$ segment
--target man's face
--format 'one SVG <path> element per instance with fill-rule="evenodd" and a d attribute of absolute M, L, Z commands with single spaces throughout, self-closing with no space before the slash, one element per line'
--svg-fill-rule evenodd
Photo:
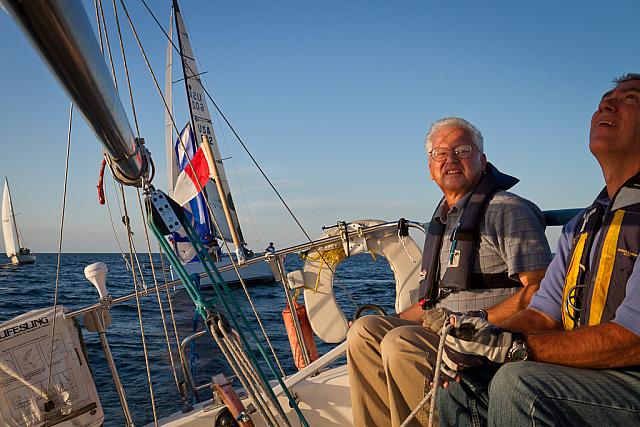
<path fill-rule="evenodd" d="M 479 181 L 486 165 L 486 158 L 484 154 L 479 152 L 476 147 L 471 136 L 465 130 L 454 127 L 447 127 L 439 130 L 433 134 L 431 149 L 445 149 L 450 150 L 445 161 L 439 162 L 435 161 L 430 154 L 428 160 L 430 175 L 431 179 L 435 180 L 437 184 L 446 196 L 454 196 L 461 197 L 465 194 L 473 189 Z M 454 150 L 461 145 L 471 145 L 473 149 L 471 156 L 465 159 L 460 159 L 454 154 Z"/>
<path fill-rule="evenodd" d="M 623 156 L 627 159 L 640 159 L 640 80 L 631 80 L 620 84 L 613 90 L 604 94 L 597 110 L 592 116 L 590 134 L 590 142 L 589 146 L 592 153 L 600 160 L 612 155 Z"/>

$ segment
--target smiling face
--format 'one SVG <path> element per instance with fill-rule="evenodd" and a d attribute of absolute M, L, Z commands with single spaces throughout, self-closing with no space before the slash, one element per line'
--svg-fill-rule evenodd
<path fill-rule="evenodd" d="M 589 148 L 604 168 L 610 166 L 618 168 L 623 167 L 628 167 L 632 168 L 640 162 L 640 80 L 631 80 L 619 84 L 617 87 L 603 96 L 597 110 L 592 117 L 591 123 Z"/>
<path fill-rule="evenodd" d="M 431 149 L 442 148 L 450 150 L 446 160 L 442 162 L 435 161 L 430 155 L 428 160 L 430 175 L 443 192 L 449 206 L 452 206 L 467 193 L 475 188 L 481 177 L 486 165 L 486 156 L 478 151 L 474 143 L 473 137 L 463 129 L 455 127 L 446 127 L 434 132 L 431 139 L 432 143 Z M 452 152 L 461 145 L 472 145 L 474 148 L 471 156 L 465 159 L 460 159 Z"/>

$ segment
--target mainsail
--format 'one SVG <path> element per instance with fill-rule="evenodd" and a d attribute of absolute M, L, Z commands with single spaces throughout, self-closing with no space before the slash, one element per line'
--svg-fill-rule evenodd
<path fill-rule="evenodd" d="M 2 222 L 5 246 L 7 256 L 10 257 L 18 253 L 20 247 L 12 204 L 8 181 L 5 177 L 5 180 L 2 208 Z"/>
<path fill-rule="evenodd" d="M 185 24 L 178 6 L 174 1 L 174 11 L 176 23 L 176 27 L 182 58 L 183 73 L 195 139 L 199 145 L 203 140 L 203 134 L 208 137 L 215 160 L 218 164 L 218 170 L 223 191 L 230 210 L 231 219 L 233 224 L 226 224 L 225 216 L 218 192 L 214 182 L 208 183 L 205 187 L 207 198 L 220 228 L 221 236 L 216 232 L 216 237 L 220 237 L 229 242 L 233 241 L 229 227 L 234 227 L 237 232 L 241 244 L 245 243 L 240 227 L 223 165 L 222 164 L 220 151 L 214 134 L 212 122 L 205 96 L 205 92 L 202 85 Z"/>

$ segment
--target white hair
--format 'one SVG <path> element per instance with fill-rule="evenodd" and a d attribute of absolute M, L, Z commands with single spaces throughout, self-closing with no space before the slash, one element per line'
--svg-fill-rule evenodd
<path fill-rule="evenodd" d="M 433 142 L 432 139 L 433 135 L 439 130 L 447 128 L 455 128 L 463 130 L 471 137 L 472 137 L 473 143 L 479 152 L 483 153 L 483 137 L 480 131 L 476 127 L 466 120 L 458 117 L 445 117 L 434 122 L 431 126 L 426 137 L 425 145 L 427 153 L 431 151 Z"/>

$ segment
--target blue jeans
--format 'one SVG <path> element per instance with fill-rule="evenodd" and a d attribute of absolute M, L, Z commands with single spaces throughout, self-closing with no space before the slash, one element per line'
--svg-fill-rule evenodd
<path fill-rule="evenodd" d="M 640 370 L 589 370 L 536 362 L 525 361 L 505 364 L 493 374 L 490 369 L 478 369 L 467 371 L 460 384 L 451 384 L 447 390 L 439 390 L 437 401 L 441 425 L 446 426 L 595 426 L 631 426 L 640 425 Z"/>

